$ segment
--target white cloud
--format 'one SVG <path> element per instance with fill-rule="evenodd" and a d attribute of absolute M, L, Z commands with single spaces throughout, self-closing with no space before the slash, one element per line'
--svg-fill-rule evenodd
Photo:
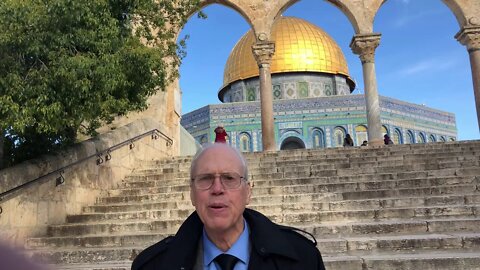
<path fill-rule="evenodd" d="M 435 58 L 433 59 L 428 59 L 419 61 L 403 68 L 398 71 L 399 76 L 407 76 L 418 75 L 428 73 L 434 73 L 440 71 L 448 70 L 457 64 L 457 59 L 441 59 Z"/>
<path fill-rule="evenodd" d="M 426 17 L 437 16 L 442 13 L 442 11 L 437 9 L 438 10 L 427 10 L 419 12 L 413 13 L 405 13 L 399 17 L 393 22 L 393 26 L 397 28 L 400 28 L 405 26 L 406 25 L 416 21 L 421 21 Z M 411 0 L 402 0 L 402 2 L 408 2 Z"/>

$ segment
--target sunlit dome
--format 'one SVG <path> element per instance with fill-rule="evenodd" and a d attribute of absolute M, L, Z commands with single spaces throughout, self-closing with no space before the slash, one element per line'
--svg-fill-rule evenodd
<path fill-rule="evenodd" d="M 337 74 L 345 76 L 352 92 L 355 84 L 349 75 L 348 67 L 343 52 L 333 39 L 325 32 L 320 28 L 302 19 L 291 17 L 282 17 L 275 22 L 272 31 L 272 40 L 275 41 L 275 53 L 272 60 L 271 69 L 272 74 L 288 72 L 320 72 L 330 74 Z M 259 69 L 252 53 L 252 45 L 254 44 L 255 38 L 252 30 L 249 30 L 238 42 L 233 49 L 227 61 L 224 73 L 223 89 L 233 82 L 259 76 Z"/>

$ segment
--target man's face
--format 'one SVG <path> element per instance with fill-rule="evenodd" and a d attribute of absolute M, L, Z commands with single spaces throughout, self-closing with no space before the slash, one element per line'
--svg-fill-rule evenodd
<path fill-rule="evenodd" d="M 211 187 L 206 190 L 197 190 L 193 184 L 191 186 L 191 201 L 204 225 L 207 232 L 222 233 L 228 235 L 229 233 L 240 232 L 243 228 L 243 214 L 245 207 L 250 201 L 251 189 L 247 182 L 242 179 L 240 187 L 236 189 L 225 189 L 222 184 L 219 177 L 216 177 Z M 229 172 L 233 172 L 245 177 L 242 163 L 237 154 L 227 146 L 223 145 L 216 145 L 204 151 L 198 159 L 192 175 L 194 177 L 200 174 L 217 174 Z"/>

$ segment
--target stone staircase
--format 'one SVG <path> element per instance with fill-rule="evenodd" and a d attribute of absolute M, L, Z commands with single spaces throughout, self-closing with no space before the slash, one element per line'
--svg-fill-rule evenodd
<path fill-rule="evenodd" d="M 254 184 L 251 207 L 262 212 L 278 223 L 297 227 L 314 234 L 328 270 L 345 269 L 359 270 L 374 269 L 480 269 L 480 140 L 419 145 L 398 145 L 376 148 L 371 147 L 342 149 L 302 150 L 247 154 L 250 179 Z M 53 264 L 56 269 L 130 269 L 131 261 L 142 249 L 175 232 L 182 222 L 193 210 L 189 200 L 189 168 L 191 157 L 148 162 L 124 180 L 123 184 L 98 199 L 96 204 L 84 208 L 82 214 L 69 216 L 65 224 L 48 227 L 48 236 L 28 239 L 27 245 L 34 258 Z"/>

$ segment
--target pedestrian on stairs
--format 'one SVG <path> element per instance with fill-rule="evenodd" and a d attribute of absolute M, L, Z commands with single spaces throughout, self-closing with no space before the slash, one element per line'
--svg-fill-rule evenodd
<path fill-rule="evenodd" d="M 391 139 L 388 134 L 385 134 L 384 137 L 384 144 L 387 145 L 393 145 L 394 143 Z"/>
<path fill-rule="evenodd" d="M 226 139 L 228 136 L 225 129 L 222 125 L 220 125 L 214 130 L 215 134 L 215 142 L 218 143 L 226 143 Z"/>
<path fill-rule="evenodd" d="M 313 241 L 307 238 L 296 229 L 276 224 L 259 212 L 246 208 L 250 201 L 252 189 L 247 177 L 248 171 L 245 159 L 238 150 L 226 144 L 216 143 L 205 147 L 198 152 L 193 159 L 190 170 L 190 198 L 195 210 L 182 224 L 175 236 L 168 237 L 144 250 L 136 257 L 132 265 L 132 270 L 245 270 L 249 269 L 260 270 L 325 270 L 320 252 L 316 247 L 316 240 L 312 235 Z"/>
<path fill-rule="evenodd" d="M 354 145 L 353 139 L 352 139 L 350 134 L 346 134 L 346 137 L 344 139 L 343 146 L 346 147 L 353 147 Z"/>

